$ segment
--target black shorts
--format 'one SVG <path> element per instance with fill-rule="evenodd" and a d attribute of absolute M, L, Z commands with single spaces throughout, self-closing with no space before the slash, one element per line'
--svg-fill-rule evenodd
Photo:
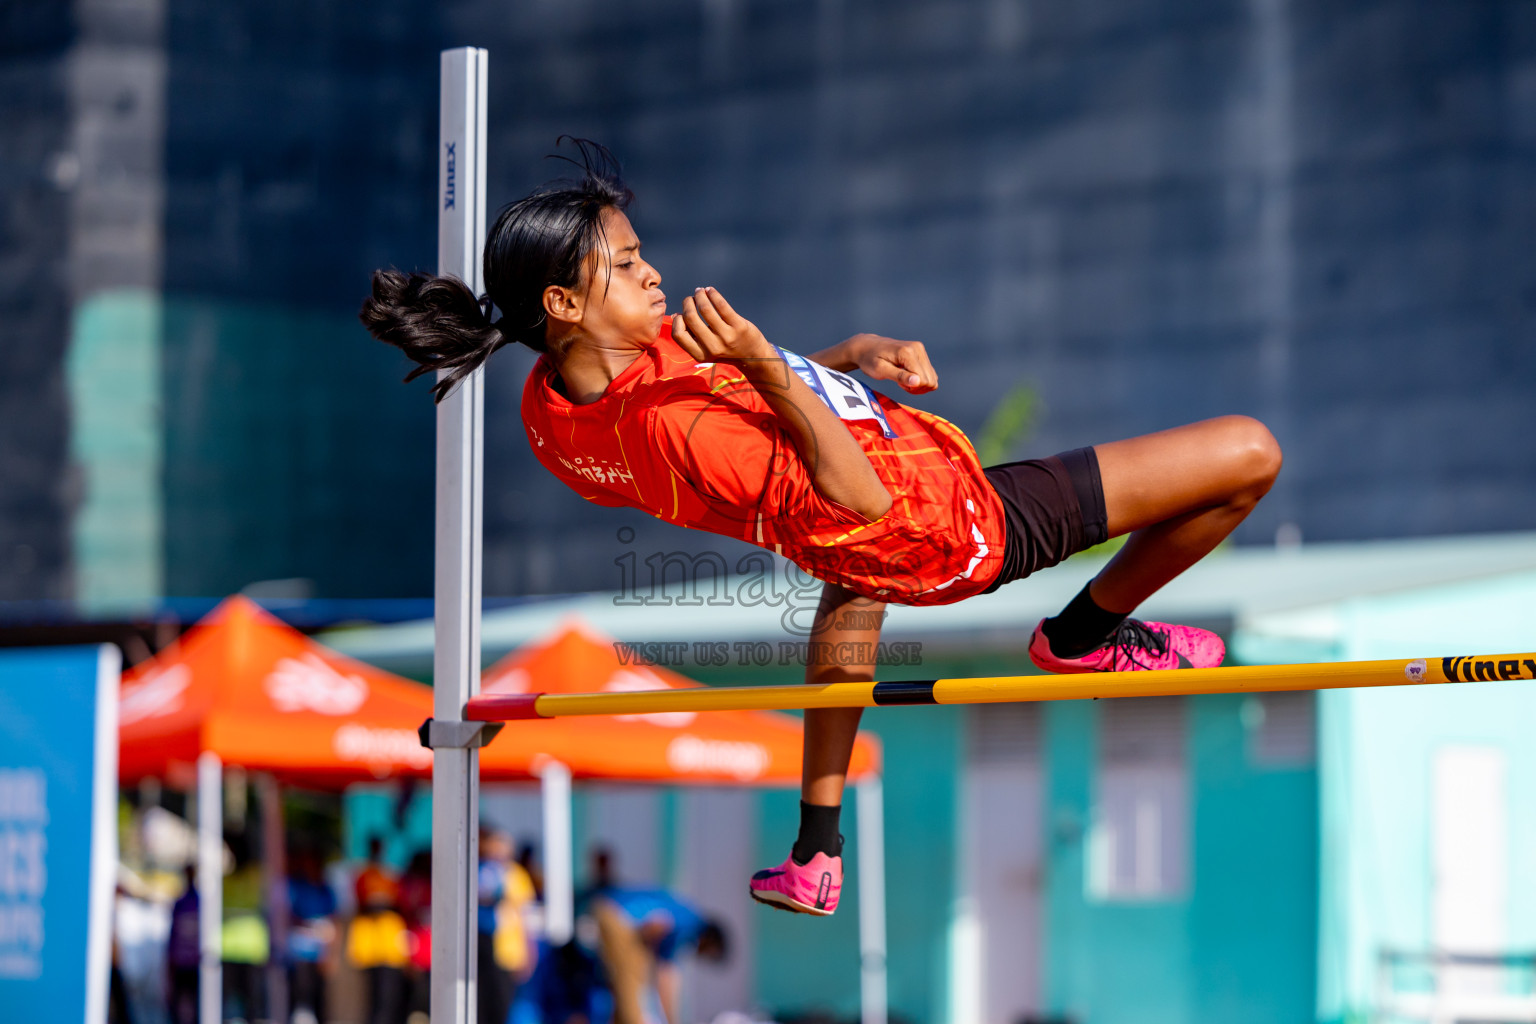
<path fill-rule="evenodd" d="M 1006 538 L 1003 566 L 997 578 L 983 593 L 989 593 L 1008 583 L 1060 562 L 1071 555 L 1107 540 L 1107 521 L 1100 470 L 1094 448 L 1088 447 L 1064 452 L 1054 456 L 999 465 L 983 470 L 1000 497 L 1005 512 Z"/>

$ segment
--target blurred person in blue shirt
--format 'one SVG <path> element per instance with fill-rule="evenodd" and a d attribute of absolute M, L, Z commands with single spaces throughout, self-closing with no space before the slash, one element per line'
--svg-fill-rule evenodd
<path fill-rule="evenodd" d="M 297 849 L 291 854 L 288 885 L 290 931 L 287 944 L 294 1024 L 324 1019 L 326 1000 L 326 978 L 337 933 L 335 918 L 338 907 L 336 895 L 324 879 L 320 856 L 311 849 Z"/>
<path fill-rule="evenodd" d="M 573 939 L 560 946 L 541 950 L 532 974 L 519 989 L 513 1013 L 513 1024 L 589 1024 L 608 1020 L 608 1009 L 599 996 L 601 989 L 597 959 L 578 940 Z"/>
<path fill-rule="evenodd" d="M 198 891 L 195 886 L 196 868 L 189 863 L 184 870 L 184 890 L 171 909 L 166 958 L 167 972 L 168 1011 L 171 1024 L 196 1024 L 198 1018 L 200 946 L 200 908 Z"/>
<path fill-rule="evenodd" d="M 720 924 L 704 916 L 698 909 L 663 889 L 608 885 L 593 892 L 589 909 L 598 927 L 600 956 L 610 982 L 614 1003 L 613 1024 L 650 1024 L 644 1012 L 645 991 L 654 989 L 667 1024 L 679 1024 L 677 956 L 691 949 L 700 959 L 715 962 L 724 961 L 727 950 L 726 935 Z"/>

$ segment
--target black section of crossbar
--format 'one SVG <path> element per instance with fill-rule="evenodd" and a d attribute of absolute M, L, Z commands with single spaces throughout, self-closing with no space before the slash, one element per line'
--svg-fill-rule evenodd
<path fill-rule="evenodd" d="M 872 695 L 875 706 L 908 705 L 931 705 L 937 703 L 934 697 L 935 680 L 924 681 L 900 681 L 878 682 L 874 685 Z"/>

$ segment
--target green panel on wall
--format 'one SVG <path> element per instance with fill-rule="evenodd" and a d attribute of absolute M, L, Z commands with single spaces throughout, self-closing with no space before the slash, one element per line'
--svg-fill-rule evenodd
<path fill-rule="evenodd" d="M 74 593 L 83 611 L 92 614 L 121 613 L 146 606 L 163 594 L 164 511 L 161 481 L 164 454 L 161 382 L 162 307 L 159 295 L 144 290 L 120 290 L 95 294 L 76 307 L 66 369 L 71 417 L 70 456 L 80 482 L 80 502 L 73 521 Z"/>
<path fill-rule="evenodd" d="M 434 415 L 426 391 L 401 385 L 402 359 L 371 339 L 350 314 L 171 296 L 164 315 L 166 589 L 173 596 L 218 596 L 260 580 L 302 579 L 299 589 L 324 597 L 405 597 L 431 594 L 433 445 Z"/>

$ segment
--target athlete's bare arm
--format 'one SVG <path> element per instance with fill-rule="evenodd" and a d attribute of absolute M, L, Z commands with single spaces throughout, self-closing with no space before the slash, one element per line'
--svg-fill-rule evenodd
<path fill-rule="evenodd" d="M 737 314 L 715 289 L 700 289 L 683 301 L 683 313 L 673 319 L 673 340 L 700 361 L 726 361 L 738 366 L 779 417 L 809 470 L 813 486 L 824 497 L 873 522 L 890 510 L 892 499 L 863 450 L 841 420 L 810 390 L 754 325 Z"/>
<path fill-rule="evenodd" d="M 911 394 L 922 394 L 938 388 L 937 375 L 921 342 L 899 340 L 872 334 L 858 334 L 807 358 L 831 369 L 846 373 L 858 369 L 874 380 L 891 380 Z"/>

